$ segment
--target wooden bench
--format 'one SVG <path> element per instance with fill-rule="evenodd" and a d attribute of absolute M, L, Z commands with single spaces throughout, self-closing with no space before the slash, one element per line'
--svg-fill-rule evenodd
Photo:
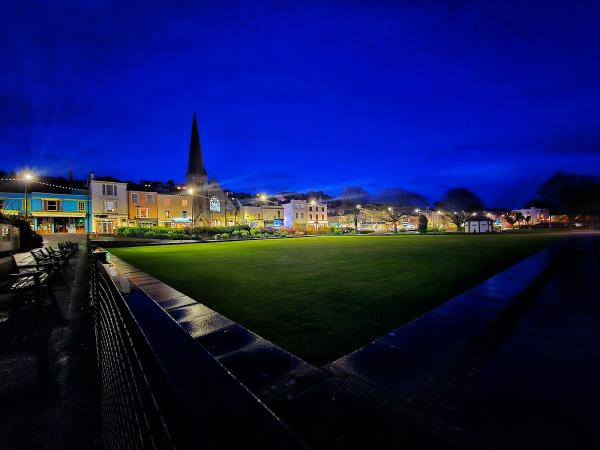
<path fill-rule="evenodd" d="M 47 264 L 21 265 L 17 264 L 12 254 L 5 255 L 0 256 L 0 295 L 5 294 L 18 294 L 24 291 L 33 291 L 35 301 L 38 305 L 42 286 L 46 286 L 50 292 L 51 288 L 51 276 L 52 272 L 49 268 Z"/>

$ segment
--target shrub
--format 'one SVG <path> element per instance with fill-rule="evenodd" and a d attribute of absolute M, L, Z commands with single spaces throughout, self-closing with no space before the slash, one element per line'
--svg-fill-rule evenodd
<path fill-rule="evenodd" d="M 251 228 L 249 233 L 251 237 L 260 237 L 261 233 L 260 229 L 256 228 Z"/>
<path fill-rule="evenodd" d="M 30 245 L 33 248 L 39 248 L 43 246 L 43 236 L 34 232 L 33 232 L 31 236 Z"/>
<path fill-rule="evenodd" d="M 225 240 L 229 239 L 229 234 L 227 233 L 222 233 L 221 236 L 222 239 Z"/>
<path fill-rule="evenodd" d="M 248 237 L 249 233 L 249 231 L 245 229 L 239 231 L 239 236 L 243 238 L 244 238 Z"/>

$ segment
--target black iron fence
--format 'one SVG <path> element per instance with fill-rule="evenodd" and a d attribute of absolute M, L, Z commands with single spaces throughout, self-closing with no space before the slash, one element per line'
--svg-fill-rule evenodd
<path fill-rule="evenodd" d="M 242 446 L 265 449 L 283 449 L 306 448 L 295 435 L 216 360 L 190 337 L 163 309 L 141 291 L 133 287 L 127 295 L 120 292 L 111 275 L 105 252 L 93 252 L 90 245 L 90 292 L 94 313 L 98 366 L 100 381 L 104 447 L 109 449 L 196 448 L 222 449 Z"/>

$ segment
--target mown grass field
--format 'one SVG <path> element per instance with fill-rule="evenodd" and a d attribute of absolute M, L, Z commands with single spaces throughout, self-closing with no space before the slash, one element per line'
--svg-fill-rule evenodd
<path fill-rule="evenodd" d="M 313 364 L 322 365 L 348 353 L 389 331 L 417 317 L 504 268 L 549 244 L 556 236 L 549 234 L 483 235 L 456 235 L 352 236 L 250 241 L 123 248 L 110 250 L 115 254 L 195 299 Z"/>

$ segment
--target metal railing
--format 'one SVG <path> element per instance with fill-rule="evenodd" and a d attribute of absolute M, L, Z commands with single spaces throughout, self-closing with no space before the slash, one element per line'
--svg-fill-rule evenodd
<path fill-rule="evenodd" d="M 133 449 L 156 448 L 166 448 L 171 446 L 170 436 L 151 390 L 149 382 L 145 375 L 145 370 L 137 350 L 135 341 L 139 339 L 131 333 L 133 322 L 133 318 L 122 297 L 101 261 L 94 255 L 90 260 L 90 286 L 94 315 L 98 367 L 100 380 L 103 430 L 103 441 L 106 448 L 124 448 Z"/>
<path fill-rule="evenodd" d="M 197 343 L 157 304 L 134 286 L 128 294 L 122 294 L 113 280 L 106 264 L 106 252 L 94 252 L 90 250 L 90 293 L 93 306 L 101 397 L 103 439 L 104 447 L 110 449 L 206 448 L 217 449 L 243 446 L 265 449 L 293 449 L 306 447 L 286 426 L 201 346 Z"/>

